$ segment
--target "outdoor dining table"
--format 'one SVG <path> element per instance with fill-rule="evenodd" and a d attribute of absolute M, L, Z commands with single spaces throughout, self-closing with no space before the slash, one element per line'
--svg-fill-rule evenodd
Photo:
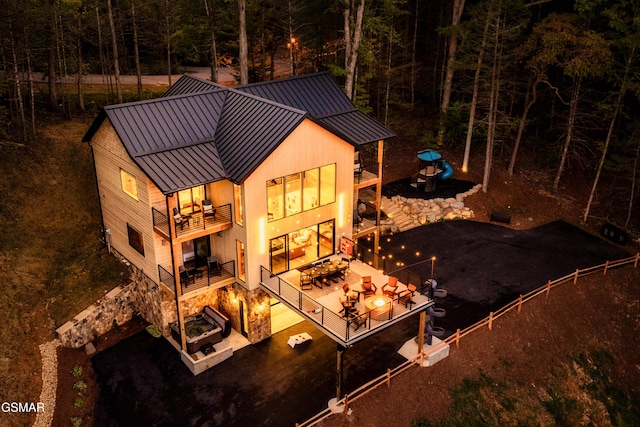
<path fill-rule="evenodd" d="M 323 278 L 328 278 L 337 273 L 348 268 L 348 263 L 344 261 L 340 261 L 338 262 L 326 263 L 308 268 L 302 271 L 302 273 L 307 274 L 318 287 L 322 288 Z M 337 278 L 333 278 L 334 282 L 337 283 Z"/>

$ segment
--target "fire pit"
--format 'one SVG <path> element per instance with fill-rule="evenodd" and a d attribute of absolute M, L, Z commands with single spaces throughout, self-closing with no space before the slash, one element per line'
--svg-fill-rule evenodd
<path fill-rule="evenodd" d="M 389 296 L 383 295 L 375 295 L 365 299 L 365 305 L 367 309 L 370 313 L 370 319 L 375 320 L 388 320 L 392 316 L 393 300 Z"/>

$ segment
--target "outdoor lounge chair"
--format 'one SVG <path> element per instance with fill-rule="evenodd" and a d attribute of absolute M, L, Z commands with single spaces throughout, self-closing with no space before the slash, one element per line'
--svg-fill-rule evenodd
<path fill-rule="evenodd" d="M 377 291 L 377 289 L 376 285 L 372 283 L 371 278 L 371 276 L 363 276 L 362 279 L 362 290 L 360 293 L 364 295 L 365 298 L 371 295 L 375 295 Z"/>
<path fill-rule="evenodd" d="M 191 215 L 182 215 L 177 208 L 173 208 L 173 213 L 176 229 L 177 231 L 177 227 L 179 226 L 182 231 L 185 225 L 189 226 L 189 220 L 191 217 Z"/>
<path fill-rule="evenodd" d="M 216 209 L 215 206 L 214 208 L 210 199 L 205 199 L 202 204 L 203 210 L 203 214 L 205 218 L 211 216 L 215 220 L 216 213 Z"/>
<path fill-rule="evenodd" d="M 415 304 L 415 301 L 413 301 L 413 297 L 416 290 L 416 286 L 412 284 L 408 284 L 407 289 L 403 291 L 398 294 L 398 303 L 401 304 L 405 304 L 406 309 L 411 307 L 411 305 Z"/>
<path fill-rule="evenodd" d="M 221 267 L 216 257 L 214 256 L 209 256 L 207 259 L 208 275 L 209 277 L 216 276 L 221 276 Z"/>
<path fill-rule="evenodd" d="M 354 332 L 358 330 L 361 326 L 366 326 L 368 315 L 367 313 L 363 314 L 361 314 L 358 312 L 353 312 L 349 320 L 350 325 L 354 328 Z"/>
<path fill-rule="evenodd" d="M 353 315 L 354 311 L 357 313 L 357 309 L 355 307 L 355 300 L 353 300 L 347 296 L 342 296 L 344 297 L 340 297 L 340 302 L 343 308 L 340 311 L 340 313 L 343 313 L 343 317 L 348 318 L 349 318 Z"/>
<path fill-rule="evenodd" d="M 396 298 L 398 291 L 398 278 L 394 276 L 389 276 L 389 282 L 382 287 L 383 294 L 388 296 L 392 298 Z"/>
<path fill-rule="evenodd" d="M 190 274 L 187 269 L 183 266 L 179 266 L 179 272 L 181 285 L 182 285 L 186 288 L 191 283 L 195 284 L 195 276 Z"/>

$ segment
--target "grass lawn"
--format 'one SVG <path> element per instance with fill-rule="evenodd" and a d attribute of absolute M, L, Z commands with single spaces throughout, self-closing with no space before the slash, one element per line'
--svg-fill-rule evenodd
<path fill-rule="evenodd" d="M 3 318 L 0 343 L 0 401 L 37 402 L 41 389 L 41 365 L 38 345 L 54 338 L 55 329 L 99 298 L 106 292 L 125 280 L 127 275 L 123 266 L 103 248 L 100 239 L 100 216 L 95 178 L 90 147 L 80 141 L 89 124 L 89 120 L 59 121 L 54 124 L 40 126 L 40 139 L 30 141 L 26 147 L 0 142 L 2 177 L 0 184 L 0 307 Z M 25 415 L 2 414 L 2 425 L 27 425 L 35 418 Z"/>

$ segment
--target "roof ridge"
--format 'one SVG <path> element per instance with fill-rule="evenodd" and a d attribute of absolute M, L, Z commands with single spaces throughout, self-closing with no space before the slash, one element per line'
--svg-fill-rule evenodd
<path fill-rule="evenodd" d="M 312 78 L 322 75 L 330 75 L 330 71 L 322 71 L 320 72 L 286 77 L 286 78 L 270 80 L 259 82 L 250 83 L 243 85 L 234 86 L 232 87 L 240 89 L 249 87 L 253 87 L 273 84 L 285 82 L 294 80 L 298 80 Z"/>
<path fill-rule="evenodd" d="M 229 87 L 225 89 L 236 94 L 246 97 L 268 104 L 287 110 L 305 115 L 309 114 L 307 111 L 301 110 L 291 106 L 284 104 L 256 95 L 242 91 L 233 87 Z M 224 106 L 223 109 L 224 112 Z"/>
<path fill-rule="evenodd" d="M 219 88 L 214 88 L 210 91 L 182 94 L 165 97 L 161 97 L 145 100 L 134 101 L 126 103 L 108 105 L 103 107 L 103 109 L 108 110 L 114 110 L 119 109 L 126 108 L 138 105 L 147 105 L 151 104 L 160 103 L 172 100 L 189 97 L 199 97 L 212 94 L 226 91 L 229 88 L 221 87 L 217 87 Z"/>

